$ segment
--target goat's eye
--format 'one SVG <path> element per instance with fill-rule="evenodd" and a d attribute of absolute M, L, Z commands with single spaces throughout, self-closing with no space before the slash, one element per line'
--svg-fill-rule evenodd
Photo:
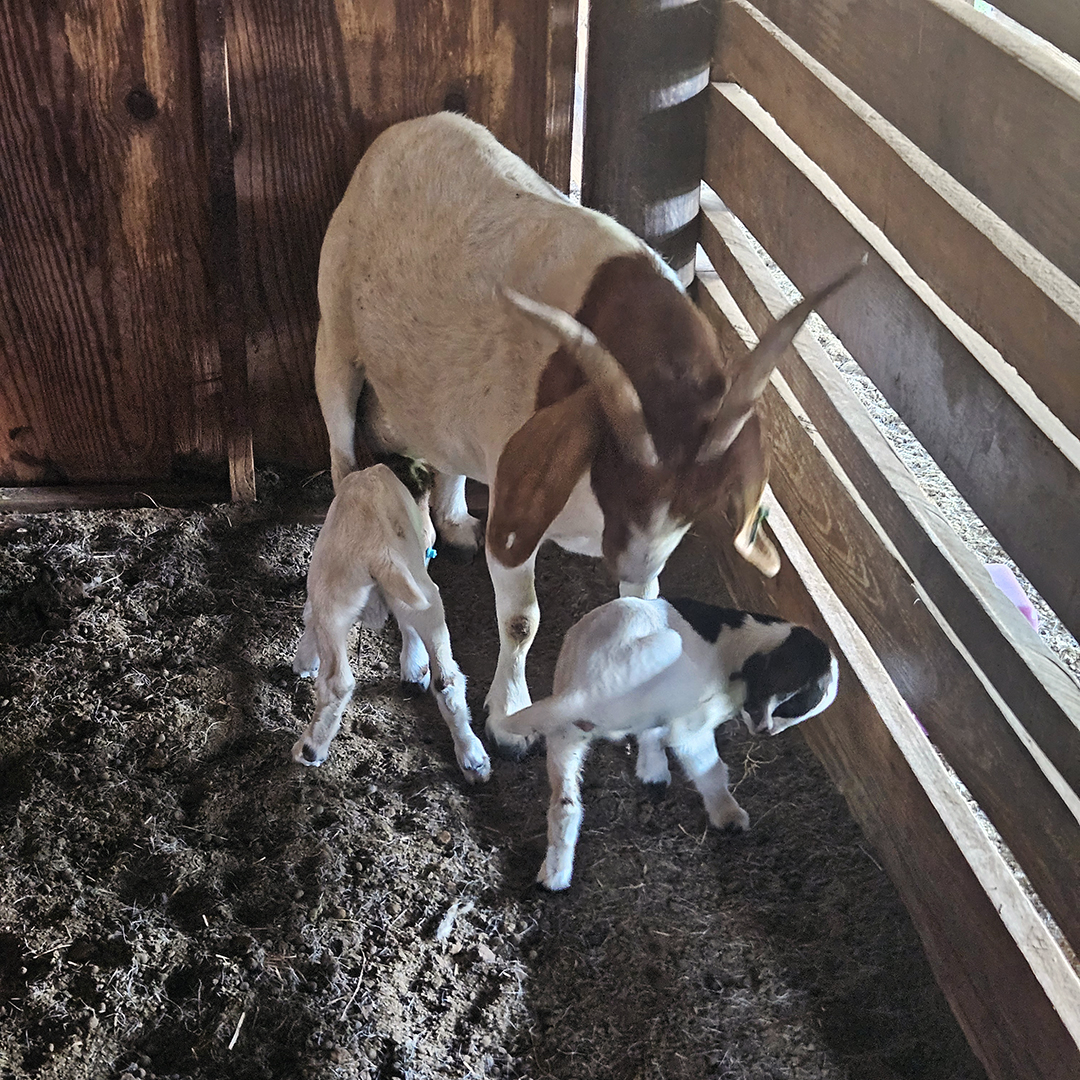
<path fill-rule="evenodd" d="M 789 697 L 774 709 L 773 716 L 787 719 L 791 719 L 803 716 L 813 708 L 820 700 L 822 696 L 822 688 L 815 686 L 797 692 Z"/>

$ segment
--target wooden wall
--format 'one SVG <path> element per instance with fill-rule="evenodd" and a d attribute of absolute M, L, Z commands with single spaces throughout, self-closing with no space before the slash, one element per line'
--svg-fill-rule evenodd
<path fill-rule="evenodd" d="M 800 290 L 808 293 L 867 253 L 867 269 L 821 309 L 824 320 L 1070 631 L 1080 633 L 1080 276 L 1076 198 L 1080 185 L 1080 69 L 1045 46 L 955 0 L 728 0 L 722 5 L 710 96 L 701 238 L 713 268 L 698 281 L 700 302 L 733 350 L 751 342 L 787 305 L 746 229 Z M 785 568 L 772 584 L 728 567 L 736 598 L 829 628 L 847 664 L 838 705 L 804 729 L 903 895 L 953 1009 L 991 1078 L 1061 1078 L 1080 1076 L 1080 686 L 996 586 L 902 464 L 825 352 L 804 332 L 765 396 L 766 428 L 774 456 L 771 488 Z M 1069 45 L 1076 18 L 1051 19 L 1047 5 L 1016 0 L 1003 6 Z"/>
<path fill-rule="evenodd" d="M 315 281 L 321 236 L 356 162 L 373 137 L 393 122 L 448 106 L 468 111 L 565 191 L 568 183 L 577 0 L 456 0 L 436 5 L 417 0 L 315 0 L 302 4 L 262 1 L 46 0 L 5 7 L 0 15 L 0 57 L 8 84 L 1 116 L 4 242 L 0 249 L 0 484 L 48 484 L 168 478 L 181 458 L 221 467 L 242 413 L 222 371 L 220 286 L 242 284 L 252 438 L 257 459 L 322 467 L 327 453 L 311 375 L 316 319 Z M 230 226 L 219 199 L 208 196 L 206 121 L 224 107 L 231 118 L 237 242 L 222 252 L 221 230 Z M 208 31 L 217 9 L 225 16 L 228 103 L 214 98 Z"/>

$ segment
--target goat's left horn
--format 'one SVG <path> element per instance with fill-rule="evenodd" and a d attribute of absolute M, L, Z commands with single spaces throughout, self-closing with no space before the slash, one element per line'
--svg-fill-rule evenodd
<path fill-rule="evenodd" d="M 726 452 L 744 426 L 778 362 L 812 310 L 856 276 L 867 264 L 868 254 L 864 254 L 860 260 L 832 282 L 805 298 L 766 330 L 753 350 L 745 360 L 724 397 L 697 457 L 699 463 L 716 460 Z"/>
<path fill-rule="evenodd" d="M 631 457 L 646 466 L 655 467 L 659 459 L 651 436 L 646 426 L 640 399 L 631 381 L 614 357 L 600 343 L 591 331 L 566 312 L 556 307 L 533 300 L 510 288 L 502 288 L 503 295 L 521 312 L 553 333 L 577 360 L 596 393 L 599 404 L 618 438 Z"/>

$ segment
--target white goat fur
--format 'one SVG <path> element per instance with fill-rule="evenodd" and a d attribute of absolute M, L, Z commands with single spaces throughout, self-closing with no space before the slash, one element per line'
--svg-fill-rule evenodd
<path fill-rule="evenodd" d="M 464 500 L 464 477 L 492 484 L 502 448 L 533 412 L 541 370 L 559 342 L 509 307 L 499 291 L 503 285 L 568 312 L 577 311 L 596 267 L 612 256 L 651 249 L 611 219 L 573 204 L 479 126 L 462 117 L 442 114 L 396 125 L 378 138 L 362 159 L 326 234 L 319 271 L 320 322 L 315 367 L 317 391 L 329 432 L 335 489 L 353 467 L 356 406 L 365 378 L 374 385 L 380 408 L 379 436 L 438 469 L 434 512 L 445 543 L 476 548 L 478 524 L 468 515 Z M 486 703 L 493 722 L 529 704 L 523 664 L 540 619 L 533 584 L 533 560 L 509 570 L 490 557 L 501 643 L 497 672 Z M 599 557 L 603 517 L 585 475 L 546 534 L 566 549 Z M 637 585 L 644 591 L 657 591 L 654 575 Z"/>
<path fill-rule="evenodd" d="M 599 736 L 614 741 L 634 734 L 640 743 L 636 774 L 643 782 L 665 784 L 671 780 L 664 748 L 670 748 L 702 796 L 711 825 L 746 830 L 750 819 L 728 790 L 728 769 L 717 753 L 716 726 L 740 714 L 752 732 L 774 734 L 823 710 L 834 700 L 837 688 L 837 663 L 826 645 L 807 630 L 782 621 L 678 599 L 693 625 L 668 601 L 626 598 L 609 602 L 586 615 L 567 632 L 557 661 L 552 696 L 510 717 L 507 727 L 522 736 L 541 732 L 546 738 L 550 796 L 547 854 L 537 879 L 550 890 L 562 890 L 570 885 L 575 847 L 583 816 L 579 777 L 590 742 Z"/>
<path fill-rule="evenodd" d="M 347 654 L 348 633 L 357 622 L 368 628 L 380 628 L 391 611 L 402 633 L 401 682 L 431 689 L 452 736 L 458 765 L 469 782 L 487 781 L 491 770 L 487 753 L 473 731 L 465 694 L 466 679 L 454 660 L 439 590 L 426 571 L 427 553 L 436 540 L 426 496 L 418 503 L 387 466 L 379 464 L 342 479 L 315 544 L 308 574 L 303 634 L 292 667 L 297 674 L 316 678 L 316 714 L 292 749 L 293 760 L 305 765 L 322 765 L 356 685 Z"/>
<path fill-rule="evenodd" d="M 706 430 L 716 417 L 725 377 L 715 334 L 661 259 L 642 241 L 607 216 L 573 204 L 480 126 L 461 116 L 444 113 L 399 123 L 380 135 L 363 156 L 328 227 L 321 253 L 318 288 L 321 316 L 316 345 L 315 382 L 329 437 L 335 490 L 357 465 L 354 449 L 358 402 L 366 383 L 374 393 L 366 418 L 368 432 L 381 447 L 426 462 L 437 471 L 432 508 L 445 545 L 476 551 L 480 524 L 468 514 L 463 490 L 468 476 L 493 489 L 487 557 L 494 588 L 501 651 L 487 700 L 489 732 L 503 749 L 520 754 L 528 743 L 505 730 L 504 717 L 530 705 L 524 664 L 540 620 L 533 579 L 536 549 L 547 538 L 570 551 L 605 558 L 625 595 L 656 597 L 659 573 L 694 516 L 673 509 L 671 492 L 691 491 L 680 471 L 700 465 L 699 448 L 726 489 L 736 491 L 745 515 L 755 512 L 766 477 L 757 422 L 748 422 L 755 394 L 733 394 L 735 420 L 716 438 Z M 664 359 L 693 378 L 674 375 L 666 386 L 689 386 L 688 400 L 699 415 L 663 416 L 666 454 L 650 472 L 658 421 L 646 432 L 643 417 L 659 398 L 652 394 L 644 406 L 620 360 L 605 368 L 621 385 L 595 383 L 537 409 L 543 374 L 568 339 L 559 326 L 596 345 L 595 336 L 565 313 L 579 312 L 592 285 L 622 257 L 629 260 L 665 314 L 622 313 L 627 297 L 604 292 L 597 302 L 625 341 L 640 341 L 639 328 L 693 340 L 693 361 L 676 350 Z M 644 467 L 608 478 L 605 490 L 634 493 L 639 511 L 617 541 L 604 538 L 615 517 L 595 495 L 597 446 L 608 446 L 600 430 L 635 433 Z M 749 386 L 760 385 L 809 309 L 809 299 L 761 340 Z M 737 462 L 723 478 L 708 448 Z M 697 379 L 714 395 L 696 395 Z M 500 543 L 490 540 L 497 519 Z"/>

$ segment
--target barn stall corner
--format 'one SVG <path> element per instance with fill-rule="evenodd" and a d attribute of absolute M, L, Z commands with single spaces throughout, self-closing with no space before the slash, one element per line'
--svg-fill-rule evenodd
<path fill-rule="evenodd" d="M 1080 693 L 1072 673 L 1006 597 L 902 463 L 830 355 L 804 330 L 769 386 L 761 409 L 772 453 L 769 528 L 783 561 L 767 580 L 735 556 L 726 522 L 701 522 L 665 570 L 663 588 L 798 619 L 832 640 L 841 659 L 841 695 L 825 714 L 770 743 L 731 733 L 721 747 L 753 826 L 744 838 L 709 832 L 690 786 L 677 783 L 658 802 L 640 791 L 623 749 L 605 746 L 589 760 L 583 868 L 565 897 L 535 891 L 547 791 L 540 761 L 496 762 L 489 787 L 466 788 L 431 700 L 401 698 L 394 633 L 358 632 L 352 717 L 321 770 L 297 770 L 286 755 L 314 700 L 291 670 L 309 553 L 330 497 L 324 433 L 312 381 L 319 243 L 358 158 L 395 121 L 448 108 L 478 119 L 562 191 L 570 188 L 579 30 L 588 32 L 581 197 L 650 239 L 689 284 L 734 366 L 787 305 L 774 269 L 807 294 L 866 254 L 863 274 L 821 308 L 826 323 L 1066 629 L 1079 631 L 1080 215 L 1080 15 L 1034 0 L 972 5 L 956 0 L 724 0 L 718 4 L 454 2 L 53 1 L 0 15 L 7 85 L 0 408 L 0 714 L 4 883 L 0 887 L 0 1077 L 822 1077 L 1069 1078 L 1080 1074 Z M 464 568 L 432 563 L 476 719 L 494 669 L 493 595 L 482 562 Z M 545 612 L 530 674 L 535 696 L 548 688 L 562 632 L 614 589 L 592 560 L 544 550 L 536 577 Z"/>

